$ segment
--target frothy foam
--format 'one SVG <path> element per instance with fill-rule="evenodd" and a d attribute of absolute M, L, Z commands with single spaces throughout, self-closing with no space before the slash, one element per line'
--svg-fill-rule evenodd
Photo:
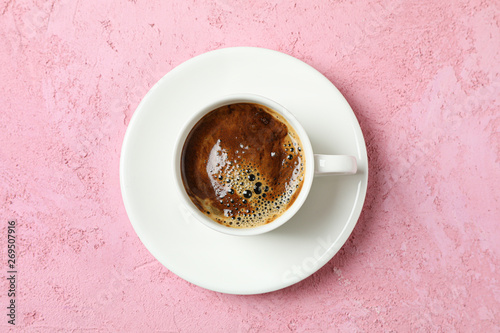
<path fill-rule="evenodd" d="M 206 170 L 212 185 L 223 208 L 223 213 L 209 202 L 204 205 L 203 209 L 205 213 L 213 219 L 222 224 L 238 228 L 246 228 L 262 225 L 274 220 L 285 212 L 290 205 L 293 195 L 299 187 L 303 176 L 303 163 L 300 155 L 287 154 L 287 159 L 282 161 L 283 168 L 293 168 L 292 176 L 284 186 L 284 191 L 275 191 L 279 188 L 283 188 L 280 183 L 266 177 L 255 163 L 250 163 L 243 158 L 244 152 L 236 152 L 237 157 L 229 164 L 227 159 L 228 153 L 220 147 L 220 140 L 212 150 L 208 161 Z M 296 141 L 290 138 L 287 147 L 297 147 Z M 291 162 L 294 156 L 296 161 Z"/>
<path fill-rule="evenodd" d="M 202 212 L 215 221 L 226 226 L 236 228 L 250 228 L 269 223 L 279 217 L 292 205 L 301 189 L 304 175 L 304 161 L 301 150 L 301 143 L 295 131 L 275 112 L 257 104 L 237 104 L 220 108 L 211 112 L 199 122 L 192 132 L 198 129 L 200 133 L 189 134 L 194 139 L 186 141 L 183 163 L 196 165 L 190 170 L 186 167 L 182 167 L 184 184 L 193 202 Z M 253 112 L 252 121 L 248 124 L 251 135 L 237 135 L 236 128 L 241 132 L 242 124 L 237 124 L 248 116 L 248 112 Z M 217 123 L 214 119 L 224 119 L 233 126 Z M 212 135 L 210 140 L 200 140 L 208 135 Z M 221 127 L 220 131 L 207 129 L 214 127 Z M 254 135 L 263 137 L 254 139 Z M 191 174 L 197 172 L 205 174 Z"/>

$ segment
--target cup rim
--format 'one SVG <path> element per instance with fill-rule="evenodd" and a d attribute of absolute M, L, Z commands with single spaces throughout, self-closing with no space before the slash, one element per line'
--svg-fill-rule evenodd
<path fill-rule="evenodd" d="M 195 219 L 207 227 L 225 234 L 237 236 L 247 236 L 263 234 L 273 230 L 281 226 L 291 219 L 299 210 L 305 201 L 309 193 L 314 176 L 314 156 L 309 138 L 306 132 L 294 115 L 283 106 L 269 98 L 261 95 L 250 93 L 238 93 L 226 95 L 216 98 L 202 107 L 189 118 L 181 128 L 176 140 L 174 147 L 174 155 L 172 160 L 174 173 L 174 183 L 182 202 Z M 286 120 L 294 129 L 297 133 L 302 144 L 303 153 L 305 156 L 305 170 L 304 179 L 301 190 L 294 202 L 284 213 L 274 220 L 264 225 L 248 228 L 233 228 L 219 224 L 206 216 L 197 208 L 188 195 L 182 181 L 180 160 L 185 141 L 192 128 L 203 116 L 216 109 L 223 106 L 237 103 L 251 103 L 260 104 L 270 108 L 286 119 Z"/>

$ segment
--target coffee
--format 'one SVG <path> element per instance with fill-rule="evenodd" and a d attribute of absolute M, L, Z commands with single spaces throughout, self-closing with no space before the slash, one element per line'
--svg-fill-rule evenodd
<path fill-rule="evenodd" d="M 187 137 L 182 150 L 181 169 L 183 185 L 188 195 L 197 208 L 207 216 L 222 225 L 235 228 L 250 228 L 270 223 L 284 213 L 293 203 L 301 190 L 305 169 L 305 162 L 299 137 L 290 124 L 278 113 L 262 105 L 250 103 L 238 103 L 220 107 L 208 113 L 196 123 Z"/>

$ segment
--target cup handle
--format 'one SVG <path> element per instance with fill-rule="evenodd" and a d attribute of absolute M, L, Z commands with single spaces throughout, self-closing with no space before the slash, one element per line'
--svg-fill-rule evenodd
<path fill-rule="evenodd" d="M 315 176 L 338 175 L 343 175 L 356 174 L 357 170 L 357 162 L 355 157 L 346 155 L 328 155 L 314 154 L 315 168 Z"/>

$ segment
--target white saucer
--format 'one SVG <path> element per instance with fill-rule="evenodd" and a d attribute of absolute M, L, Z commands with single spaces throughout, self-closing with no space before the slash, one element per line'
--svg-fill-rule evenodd
<path fill-rule="evenodd" d="M 123 200 L 133 227 L 148 250 L 165 266 L 180 277 L 201 287 L 220 292 L 236 294 L 257 294 L 281 289 L 304 279 L 319 269 L 332 258 L 346 241 L 358 220 L 366 194 L 368 171 L 366 147 L 359 125 L 349 105 L 337 89 L 324 76 L 308 65 L 290 56 L 266 49 L 239 47 L 208 52 L 183 63 L 164 76 L 145 96 L 131 119 L 123 143 L 120 164 L 120 178 Z M 271 232 L 257 236 L 240 237 L 227 235 L 212 230 L 198 222 L 180 205 L 175 193 L 171 163 L 174 142 L 179 131 L 190 115 L 215 96 L 242 92 L 264 95 L 289 109 L 301 123 L 308 133 L 315 153 L 354 155 L 358 160 L 358 174 L 351 176 L 334 176 L 315 179 L 309 197 L 297 215 L 283 226 Z"/>

